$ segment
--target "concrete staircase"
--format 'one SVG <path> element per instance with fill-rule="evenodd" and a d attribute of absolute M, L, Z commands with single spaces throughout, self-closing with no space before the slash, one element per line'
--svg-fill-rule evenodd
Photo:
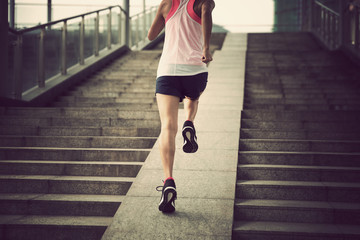
<path fill-rule="evenodd" d="M 153 51 L 131 52 L 112 63 L 69 91 L 50 106 L 42 108 L 0 108 L 0 239 L 100 239 L 131 185 L 156 140 L 160 130 L 160 124 L 154 95 L 156 70 L 161 51 Z"/>
<path fill-rule="evenodd" d="M 249 34 L 246 70 L 244 107 L 242 112 L 239 159 L 233 232 L 233 239 L 260 240 L 300 240 L 315 239 L 350 240 L 360 239 L 360 92 L 359 85 L 360 74 L 357 67 L 338 52 L 332 53 L 321 49 L 309 33 L 280 33 L 278 34 Z"/>

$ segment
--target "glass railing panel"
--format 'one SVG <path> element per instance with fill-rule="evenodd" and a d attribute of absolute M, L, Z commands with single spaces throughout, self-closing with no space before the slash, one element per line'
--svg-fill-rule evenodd
<path fill-rule="evenodd" d="M 12 84 L 7 92 L 9 96 L 21 99 L 21 88 L 23 92 L 39 85 L 40 87 L 44 87 L 44 82 L 61 73 L 68 74 L 65 70 L 78 64 L 83 56 L 85 59 L 98 54 L 95 49 L 102 50 L 107 49 L 108 41 L 108 18 L 110 11 L 106 9 L 91 13 L 86 13 L 84 19 L 84 53 L 82 56 L 80 40 L 82 35 L 80 27 L 82 16 L 77 16 L 67 19 L 66 30 L 66 49 L 65 56 L 63 56 L 64 22 L 57 23 L 53 22 L 48 26 L 43 25 L 9 34 L 8 51 L 8 81 Z M 136 45 L 146 37 L 147 31 L 152 21 L 153 14 L 147 11 L 145 24 L 143 16 L 135 16 L 131 19 L 129 32 L 131 37 L 126 36 L 125 20 L 126 16 L 118 7 L 113 7 L 111 11 L 111 44 L 123 44 L 129 40 L 131 47 Z M 17 48 L 18 35 L 22 40 Z M 96 35 L 97 21 L 99 24 L 99 31 Z M 119 16 L 121 12 L 121 21 L 119 21 Z M 66 63 L 65 69 L 61 68 Z M 16 54 L 18 48 L 20 53 Z M 144 24 L 147 26 L 145 31 Z M 19 61 L 15 64 L 17 58 Z M 98 36 L 98 42 L 96 38 Z"/>
<path fill-rule="evenodd" d="M 77 20 L 74 22 L 69 22 L 67 26 L 67 33 L 66 54 L 67 58 L 66 60 L 66 64 L 67 68 L 68 68 L 75 65 L 79 63 L 80 53 L 79 55 L 80 43 L 80 28 L 79 19 L 75 19 Z"/>
<path fill-rule="evenodd" d="M 95 24 L 96 14 L 91 14 L 93 15 L 86 16 L 85 19 L 85 25 L 84 44 L 84 57 L 85 59 L 93 55 L 94 54 L 94 50 L 95 40 L 94 42 L 95 36 Z"/>
<path fill-rule="evenodd" d="M 100 51 L 107 47 L 107 42 L 107 14 L 101 14 L 99 20 L 99 49 Z"/>
<path fill-rule="evenodd" d="M 145 15 L 144 14 L 140 14 L 142 15 L 139 15 L 139 25 L 138 34 L 139 38 L 138 41 L 142 41 L 144 38 L 144 22 L 145 18 L 144 20 Z"/>
<path fill-rule="evenodd" d="M 59 24 L 52 25 L 51 28 L 45 28 L 44 45 L 44 59 L 45 79 L 48 79 L 60 73 L 60 65 L 61 53 L 62 35 L 62 31 L 63 23 L 57 23 Z"/>
<path fill-rule="evenodd" d="M 14 80 L 14 66 L 15 56 L 15 52 L 17 37 L 15 34 L 11 33 L 9 33 L 8 36 L 8 76 L 7 74 L 8 79 L 8 83 L 10 83 L 11 84 L 7 90 L 6 92 L 7 94 L 6 98 L 7 97 L 12 97 L 14 93 L 15 89 Z"/>
<path fill-rule="evenodd" d="M 22 59 L 21 64 L 22 68 L 22 72 L 21 76 L 23 84 L 23 91 L 29 90 L 31 88 L 37 86 L 38 71 L 38 62 L 39 42 L 40 30 L 34 30 L 36 31 L 27 32 L 23 34 L 22 55 Z"/>
<path fill-rule="evenodd" d="M 138 36 L 137 34 L 138 32 L 137 28 L 138 28 L 137 24 L 138 18 L 138 16 L 134 16 L 136 17 L 131 18 L 131 27 L 130 31 L 131 31 L 130 35 L 131 41 L 130 41 L 132 46 L 133 46 L 137 45 L 137 40 Z"/>
<path fill-rule="evenodd" d="M 119 27 L 119 14 L 120 12 L 118 8 L 113 8 L 111 14 L 112 14 L 111 23 L 112 26 L 111 27 L 112 34 L 111 35 L 111 43 L 114 44 L 119 44 L 119 31 L 118 33 Z"/>

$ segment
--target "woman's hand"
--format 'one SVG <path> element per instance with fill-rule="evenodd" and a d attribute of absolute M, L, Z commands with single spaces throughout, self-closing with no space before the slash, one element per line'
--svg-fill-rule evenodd
<path fill-rule="evenodd" d="M 213 60 L 212 56 L 209 49 L 204 49 L 203 52 L 202 62 L 206 63 L 206 64 Z"/>

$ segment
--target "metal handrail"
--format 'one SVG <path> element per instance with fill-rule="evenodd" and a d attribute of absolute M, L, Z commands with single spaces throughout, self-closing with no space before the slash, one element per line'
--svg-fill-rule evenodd
<path fill-rule="evenodd" d="M 119 5 L 112 5 L 114 6 L 109 6 L 109 7 L 97 10 L 88 12 L 83 14 L 81 14 L 74 16 L 57 20 L 43 24 L 38 25 L 33 27 L 28 28 L 19 30 L 13 29 L 9 27 L 9 29 L 12 33 L 19 34 L 20 34 L 36 30 L 53 25 L 58 23 L 67 21 L 78 18 L 87 16 L 92 14 L 97 13 L 108 10 L 110 10 L 116 7 L 120 8 L 121 11 L 126 15 L 127 15 L 127 12 Z"/>
<path fill-rule="evenodd" d="M 340 16 L 341 15 L 337 12 L 328 7 L 322 3 L 316 0 L 315 3 L 320 6 L 327 11 L 332 13 L 333 14 L 338 15 L 336 16 Z"/>

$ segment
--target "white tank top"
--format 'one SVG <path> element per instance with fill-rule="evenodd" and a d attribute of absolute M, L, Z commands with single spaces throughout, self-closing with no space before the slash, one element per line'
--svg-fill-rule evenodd
<path fill-rule="evenodd" d="M 193 8 L 195 0 L 172 0 L 172 6 L 165 21 L 165 40 L 162 55 L 158 66 L 157 77 L 164 76 L 179 76 L 194 75 L 208 71 L 206 64 L 202 62 L 202 55 L 203 39 L 201 22 L 201 18 L 194 12 Z"/>

